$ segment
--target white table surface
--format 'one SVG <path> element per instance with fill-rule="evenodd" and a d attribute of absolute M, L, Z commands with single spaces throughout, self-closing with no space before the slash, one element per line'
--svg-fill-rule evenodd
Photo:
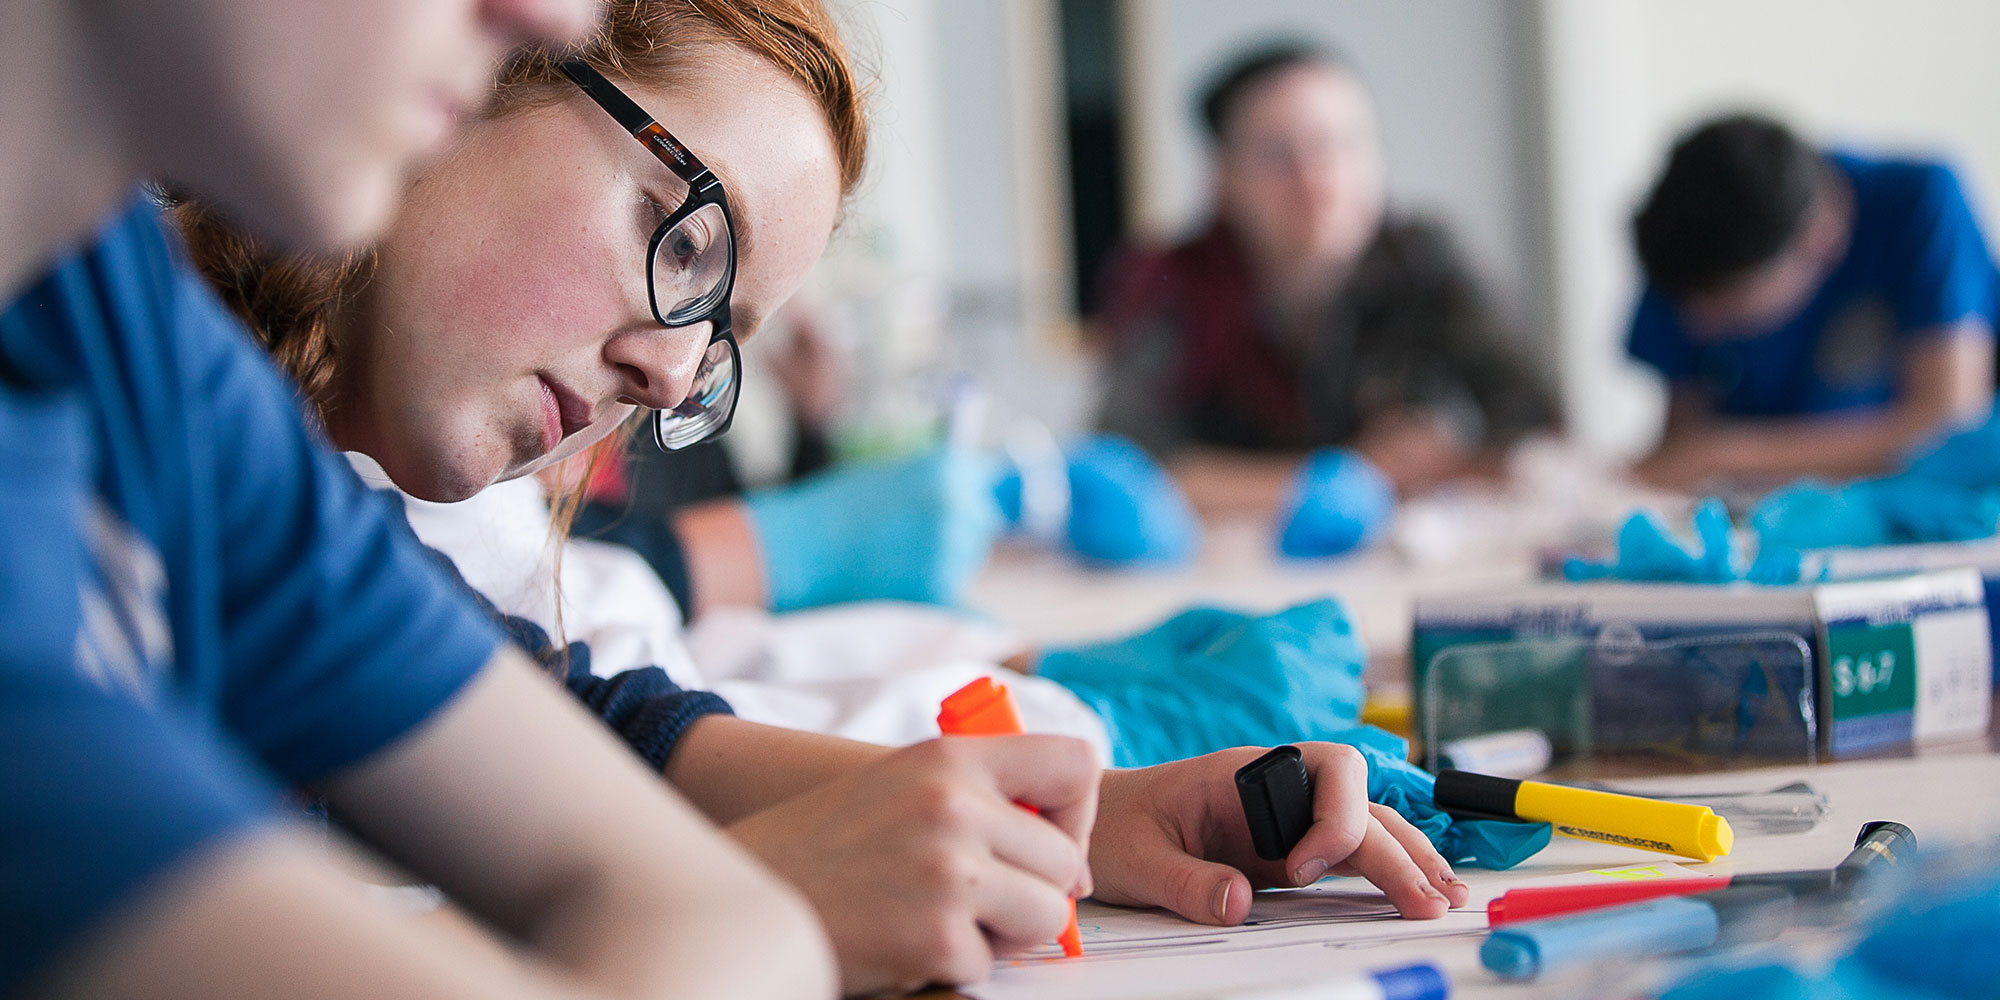
<path fill-rule="evenodd" d="M 966 602 L 1017 630 L 1037 646 L 1119 637 L 1141 631 L 1193 605 L 1212 605 L 1266 613 L 1331 595 L 1345 602 L 1374 661 L 1399 663 L 1407 658 L 1414 603 L 1418 595 L 1489 588 L 1534 580 L 1537 566 L 1530 550 L 1487 551 L 1453 562 L 1418 564 L 1393 546 L 1382 546 L 1345 558 L 1309 561 L 1280 559 L 1272 552 L 1268 528 L 1253 521 L 1239 521 L 1210 526 L 1197 559 L 1188 566 L 1168 569 L 1108 571 L 1090 568 L 1062 555 L 1021 547 L 1001 547 L 972 586 Z"/>
<path fill-rule="evenodd" d="M 1510 887 L 1583 872 L 1670 860 L 1702 873 L 1737 874 L 1833 866 L 1846 856 L 1862 823 L 1889 819 L 1911 827 L 1922 848 L 1992 842 L 2000 828 L 2000 759 L 1983 742 L 1929 750 L 1915 757 L 1619 781 L 1620 786 L 1679 790 L 1726 791 L 1765 790 L 1803 779 L 1829 799 L 1829 814 L 1807 832 L 1771 835 L 1739 835 L 1732 855 L 1704 865 L 1635 849 L 1562 838 L 1523 865 L 1505 873 L 1461 868 L 1458 873 L 1479 892 L 1496 893 Z M 1484 913 L 1458 912 L 1423 930 L 1429 933 L 1459 927 L 1459 935 L 1407 941 L 1328 944 L 1318 966 L 1327 975 L 1385 969 L 1425 960 L 1439 965 L 1453 981 L 1453 998 L 1510 997 L 1572 998 L 1599 995 L 1602 973 L 1588 970 L 1552 981 L 1507 984 L 1481 967 L 1477 952 L 1485 936 Z M 1189 1000 L 1188 992 L 1127 992 L 1118 996 Z"/>
<path fill-rule="evenodd" d="M 1196 603 L 1268 612 L 1321 596 L 1333 595 L 1348 603 L 1377 668 L 1406 669 L 1412 609 L 1419 595 L 1496 587 L 1535 579 L 1537 562 L 1531 531 L 1512 543 L 1487 541 L 1450 559 L 1413 559 L 1406 548 L 1385 546 L 1344 559 L 1301 563 L 1275 557 L 1268 525 L 1244 521 L 1210 525 L 1198 559 L 1189 567 L 1149 572 L 1105 572 L 1085 568 L 1063 557 L 1025 548 L 1003 548 L 972 588 L 969 601 L 1040 645 L 1130 635 Z M 1619 779 L 1621 785 L 1679 790 L 1762 790 L 1805 779 L 1829 798 L 1831 814 L 1807 833 L 1739 837 L 1733 855 L 1695 870 L 1726 874 L 1831 866 L 1846 855 L 1862 822 L 1889 819 L 1911 826 L 1922 844 L 1974 843 L 2000 838 L 2000 759 L 1984 741 L 1927 750 L 1913 757 L 1640 779 Z M 1588 995 L 1574 984 L 1504 984 L 1477 963 L 1484 914 L 1461 916 L 1469 930 L 1459 937 L 1339 949 L 1335 966 L 1361 972 L 1424 959 L 1437 962 L 1453 977 L 1455 998 Z M 1468 883 L 1492 889 L 1578 872 L 1646 863 L 1663 855 L 1558 837 L 1550 848 L 1515 870 L 1503 873 L 1461 870 Z M 1377 672 L 1372 680 L 1400 680 Z"/>

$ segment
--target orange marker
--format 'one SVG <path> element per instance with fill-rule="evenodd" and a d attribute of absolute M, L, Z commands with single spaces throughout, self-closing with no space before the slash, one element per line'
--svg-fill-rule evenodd
<path fill-rule="evenodd" d="M 1007 687 L 987 677 L 980 677 L 943 700 L 937 722 L 944 735 L 1010 735 L 1023 733 L 1024 729 L 1018 710 Z M 1058 941 L 1066 957 L 1079 957 L 1083 954 L 1074 901 L 1071 900 L 1069 921 Z M 1040 814 L 1031 804 L 1015 803 L 1032 813 Z"/>

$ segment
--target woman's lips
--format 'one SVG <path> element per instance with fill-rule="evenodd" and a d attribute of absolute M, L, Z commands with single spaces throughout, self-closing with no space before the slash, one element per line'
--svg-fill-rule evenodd
<path fill-rule="evenodd" d="M 563 436 L 561 408 L 553 387 L 546 379 L 538 379 L 540 394 L 542 422 L 542 444 L 541 453 L 545 455 L 556 448 Z"/>
<path fill-rule="evenodd" d="M 590 425 L 592 408 L 576 394 L 545 376 L 538 376 L 541 398 L 543 441 L 543 455 L 554 450 L 561 441 Z"/>

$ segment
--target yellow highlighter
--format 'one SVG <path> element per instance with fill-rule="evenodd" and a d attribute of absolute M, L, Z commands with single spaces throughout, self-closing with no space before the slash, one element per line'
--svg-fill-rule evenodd
<path fill-rule="evenodd" d="M 1437 774 L 1434 796 L 1437 807 L 1454 813 L 1549 823 L 1559 835 L 1683 856 L 1706 862 L 1731 853 L 1734 834 L 1726 820 L 1707 807 L 1530 781 L 1502 778 L 1445 769 Z"/>

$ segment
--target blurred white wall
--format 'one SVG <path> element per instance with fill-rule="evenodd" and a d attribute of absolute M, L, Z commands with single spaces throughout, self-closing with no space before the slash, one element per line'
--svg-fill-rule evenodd
<path fill-rule="evenodd" d="M 1659 388 L 1622 358 L 1623 324 L 1637 287 L 1627 233 L 1628 219 L 1676 134 L 1716 111 L 1750 106 L 1786 117 L 1812 140 L 1944 156 L 1960 167 L 1991 241 L 2000 224 L 2000 2 L 1976 0 L 1540 0 L 1541 44 L 1548 111 L 1551 222 L 1555 236 L 1558 314 L 1568 403 L 1579 430 L 1609 449 L 1628 452 L 1645 446 L 1657 432 Z"/>

